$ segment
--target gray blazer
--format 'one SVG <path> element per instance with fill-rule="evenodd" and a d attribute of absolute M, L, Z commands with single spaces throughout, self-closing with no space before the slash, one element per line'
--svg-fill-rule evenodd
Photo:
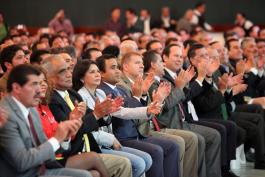
<path fill-rule="evenodd" d="M 167 128 L 176 129 L 180 129 L 181 127 L 179 119 L 179 111 L 178 104 L 184 100 L 185 98 L 184 92 L 180 89 L 176 88 L 174 83 L 174 79 L 170 77 L 170 75 L 165 71 L 166 73 L 163 79 L 171 83 L 171 91 L 168 97 L 165 99 L 164 104 L 162 111 L 158 117 L 157 115 L 157 118 L 160 124 Z M 159 83 L 157 81 L 153 83 L 149 90 L 149 93 L 151 93 L 159 87 Z"/>
<path fill-rule="evenodd" d="M 32 118 L 35 130 L 39 139 L 42 144 L 37 147 L 32 134 L 23 116 L 22 112 L 16 103 L 11 96 L 5 96 L 0 103 L 0 107 L 4 107 L 9 113 L 8 121 L 4 127 L 0 131 L 0 147 L 1 151 L 0 156 L 0 164 L 1 170 L 0 177 L 30 177 L 37 176 L 40 168 L 41 164 L 46 163 L 51 160 L 55 160 L 55 154 L 52 145 L 48 142 L 46 137 L 43 131 L 38 113 L 35 108 L 31 108 L 30 111 Z"/>

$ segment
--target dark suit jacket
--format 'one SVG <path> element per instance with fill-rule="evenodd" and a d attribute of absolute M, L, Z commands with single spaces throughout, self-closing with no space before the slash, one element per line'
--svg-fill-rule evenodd
<path fill-rule="evenodd" d="M 129 28 L 127 26 L 126 30 L 126 34 L 140 32 L 142 33 L 144 28 L 144 26 L 143 21 L 142 21 L 138 18 L 135 24 Z"/>
<path fill-rule="evenodd" d="M 244 96 L 252 97 L 253 98 L 261 96 L 259 92 L 263 92 L 263 82 L 264 78 L 262 76 L 261 78 L 257 75 L 256 75 L 251 72 L 244 74 L 244 83 L 248 85 L 247 90 L 242 93 L 238 95 L 235 96 L 234 99 L 236 103 L 241 104 L 245 103 L 244 100 Z M 235 69 L 237 62 L 233 61 L 235 60 L 230 59 L 231 66 L 232 65 Z M 259 90 L 257 89 L 258 87 L 259 89 Z"/>
<path fill-rule="evenodd" d="M 153 23 L 153 27 L 156 28 L 163 28 L 167 31 L 175 31 L 176 29 L 176 25 L 172 23 L 171 22 L 172 19 L 170 19 L 170 25 L 167 29 L 164 24 L 164 23 L 161 18 L 157 20 Z"/>
<path fill-rule="evenodd" d="M 99 123 L 98 122 L 92 113 L 91 109 L 87 108 L 87 111 L 83 118 L 83 123 L 81 127 L 76 135 L 75 139 L 71 141 L 71 151 L 64 155 L 69 155 L 76 154 L 82 150 L 83 146 L 83 139 L 82 141 L 83 134 L 87 133 L 89 138 L 91 151 L 100 152 L 99 148 L 93 136 L 90 132 L 95 131 L 97 131 L 99 127 Z M 57 122 L 68 120 L 69 115 L 71 111 L 69 107 L 65 101 L 59 94 L 57 91 L 53 91 L 51 95 L 51 100 L 49 106 L 49 107 L 55 118 Z M 68 90 L 69 96 L 73 103 L 75 103 L 75 101 L 81 102 L 82 100 L 81 96 L 76 92 L 73 90 Z"/>
<path fill-rule="evenodd" d="M 143 138 L 143 137 L 138 130 L 137 127 L 135 120 L 129 120 L 112 117 L 112 122 L 113 132 L 116 137 L 120 140 L 126 140 L 130 139 Z M 137 100 L 128 95 L 125 90 L 120 87 L 117 86 L 117 88 L 124 99 L 124 107 L 132 107 L 130 108 L 137 107 L 142 107 L 142 104 Z M 114 90 L 105 83 L 103 81 L 99 87 L 101 89 L 105 92 L 106 95 L 112 94 L 113 99 L 114 98 L 117 96 Z"/>
<path fill-rule="evenodd" d="M 197 96 L 195 98 L 194 97 L 192 101 L 195 107 L 197 113 L 200 118 L 212 118 L 210 119 L 217 118 L 222 118 L 221 108 L 221 104 L 224 103 L 225 103 L 225 99 L 221 92 L 215 89 L 213 85 L 204 80 L 203 83 L 203 88 L 202 86 L 203 91 Z"/>

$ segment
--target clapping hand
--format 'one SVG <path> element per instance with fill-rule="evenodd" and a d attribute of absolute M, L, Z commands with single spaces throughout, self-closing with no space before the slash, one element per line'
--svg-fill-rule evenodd
<path fill-rule="evenodd" d="M 213 59 L 215 60 L 211 60 L 209 64 L 207 66 L 207 74 L 208 76 L 212 76 L 212 75 L 216 70 L 217 72 L 218 67 L 219 69 L 220 64 L 220 60 L 218 59 Z"/>
<path fill-rule="evenodd" d="M 195 73 L 194 67 L 191 67 L 191 66 L 186 70 L 181 69 L 181 70 L 175 80 L 175 84 L 177 88 L 183 89 L 190 81 L 193 77 L 194 77 Z"/>
<path fill-rule="evenodd" d="M 121 109 L 121 105 L 122 107 L 124 103 L 124 100 L 122 96 L 119 96 L 115 98 L 112 103 L 112 108 L 111 113 L 117 112 L 117 111 Z"/>
<path fill-rule="evenodd" d="M 208 66 L 207 60 L 200 60 L 202 61 L 198 63 L 197 68 L 197 72 L 198 74 L 197 79 L 202 82 L 203 82 L 204 78 L 205 79 L 207 72 L 207 64 Z"/>
<path fill-rule="evenodd" d="M 154 76 L 155 76 L 154 73 L 150 72 L 152 73 L 148 73 L 147 77 L 143 80 L 142 89 L 143 94 L 146 94 L 148 91 L 150 87 L 153 83 L 155 81 Z"/>
<path fill-rule="evenodd" d="M 7 121 L 8 117 L 8 112 L 2 108 L 0 108 L 0 128 L 4 126 L 4 125 Z"/>
<path fill-rule="evenodd" d="M 81 126 L 82 125 L 82 121 L 80 120 L 74 119 L 76 120 L 72 120 L 64 121 L 59 123 L 55 133 L 54 136 L 60 143 L 66 139 L 68 139 L 75 135 Z"/>
<path fill-rule="evenodd" d="M 143 90 L 142 91 L 143 87 L 143 81 L 142 76 L 138 76 L 135 80 L 131 87 L 132 88 L 132 92 L 133 96 L 135 96 L 139 98 L 142 96 Z"/>
<path fill-rule="evenodd" d="M 167 97 L 170 94 L 171 90 L 171 84 L 168 82 L 161 82 L 159 85 L 158 89 L 153 91 L 152 96 L 152 100 L 160 103 L 161 105 L 163 102 Z"/>
<path fill-rule="evenodd" d="M 243 82 L 243 74 L 239 74 L 235 76 L 234 77 L 232 73 L 228 76 L 227 81 L 227 86 L 229 89 L 239 84 L 242 84 Z"/>
<path fill-rule="evenodd" d="M 77 100 L 75 103 L 75 108 L 70 114 L 70 115 L 69 119 L 71 120 L 75 120 L 73 119 L 79 120 L 84 116 L 86 112 L 87 106 L 85 102 L 79 102 L 79 104 Z"/>
<path fill-rule="evenodd" d="M 147 108 L 147 113 L 150 114 L 156 115 L 160 113 L 161 109 L 161 105 L 163 105 L 158 102 L 154 101 L 150 103 Z"/>
<path fill-rule="evenodd" d="M 112 109 L 113 100 L 111 99 L 111 95 L 108 95 L 106 99 L 102 102 L 97 98 L 95 102 L 94 112 L 93 110 L 93 112 L 97 120 L 98 119 L 103 118 L 105 116 L 111 113 L 113 108 Z"/>
<path fill-rule="evenodd" d="M 218 78 L 218 88 L 221 93 L 224 94 L 225 90 L 226 92 L 227 86 L 227 82 L 226 77 L 224 74 L 223 76 Z"/>
<path fill-rule="evenodd" d="M 246 66 L 244 65 L 246 65 L 244 61 L 242 60 L 241 60 L 237 62 L 236 67 L 236 73 L 239 74 L 244 74 L 246 70 Z"/>
<path fill-rule="evenodd" d="M 185 71 L 185 75 L 187 79 L 188 82 L 190 82 L 193 77 L 194 77 L 196 73 L 194 67 L 190 65 Z"/>
<path fill-rule="evenodd" d="M 259 69 L 263 69 L 265 62 L 263 57 L 258 57 L 257 64 L 257 68 Z"/>
<path fill-rule="evenodd" d="M 232 87 L 232 91 L 233 95 L 236 95 L 246 90 L 247 88 L 247 84 L 237 84 L 239 85 L 234 85 L 236 86 Z"/>
<path fill-rule="evenodd" d="M 245 63 L 245 68 L 246 72 L 250 72 L 251 68 L 255 68 L 256 66 L 255 58 L 254 57 L 251 57 L 247 58 L 247 59 Z"/>

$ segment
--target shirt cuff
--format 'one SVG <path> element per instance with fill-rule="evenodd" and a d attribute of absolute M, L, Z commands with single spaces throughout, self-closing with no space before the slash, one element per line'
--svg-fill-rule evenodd
<path fill-rule="evenodd" d="M 203 83 L 197 79 L 195 80 L 202 88 L 203 84 Z"/>
<path fill-rule="evenodd" d="M 253 103 L 253 99 L 250 99 L 248 102 L 248 104 L 252 104 Z"/>
<path fill-rule="evenodd" d="M 49 139 L 48 142 L 52 145 L 54 153 L 55 152 L 60 148 L 60 146 L 59 141 L 55 138 L 53 137 Z"/>
<path fill-rule="evenodd" d="M 236 108 L 236 105 L 234 101 L 230 102 L 230 103 L 232 110 L 231 112 L 234 112 Z"/>
<path fill-rule="evenodd" d="M 251 72 L 255 75 L 259 74 L 258 73 L 258 70 L 257 69 L 253 67 L 253 68 L 250 69 L 250 73 Z"/>

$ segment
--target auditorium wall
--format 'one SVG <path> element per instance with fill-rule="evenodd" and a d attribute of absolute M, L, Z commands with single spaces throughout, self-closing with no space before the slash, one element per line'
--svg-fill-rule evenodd
<path fill-rule="evenodd" d="M 5 18 L 9 25 L 12 25 L 22 23 L 32 27 L 46 26 L 49 21 L 60 8 L 65 9 L 66 14 L 72 21 L 75 26 L 92 26 L 97 27 L 103 24 L 108 17 L 111 8 L 117 6 L 123 9 L 130 7 L 135 8 L 138 12 L 142 8 L 146 8 L 150 10 L 154 18 L 159 17 L 161 7 L 166 5 L 171 7 L 173 17 L 178 18 L 182 16 L 186 9 L 194 7 L 196 0 L 0 0 L 0 11 L 4 14 Z M 207 8 L 206 19 L 212 24 L 232 24 L 237 11 L 241 11 L 247 14 L 248 17 L 254 22 L 258 24 L 265 24 L 265 0 L 207 0 Z"/>

